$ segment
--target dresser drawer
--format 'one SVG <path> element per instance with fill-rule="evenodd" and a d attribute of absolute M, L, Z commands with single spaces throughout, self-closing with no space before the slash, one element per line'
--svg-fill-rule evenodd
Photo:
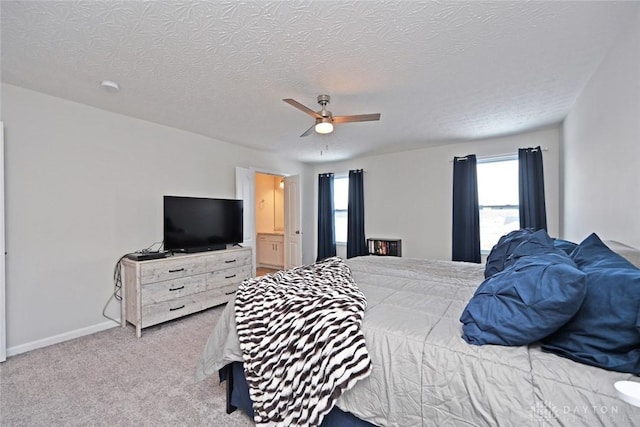
<path fill-rule="evenodd" d="M 151 283 L 200 274 L 207 271 L 205 263 L 197 258 L 191 257 L 176 257 L 176 259 L 164 259 L 160 262 L 154 261 L 140 264 L 140 278 L 141 284 Z"/>
<path fill-rule="evenodd" d="M 240 283 L 234 283 L 226 286 L 213 289 L 207 292 L 207 298 L 212 302 L 212 306 L 215 305 L 225 303 L 231 300 L 235 295 L 239 287 Z"/>
<path fill-rule="evenodd" d="M 207 274 L 207 289 L 221 288 L 233 284 L 238 284 L 251 276 L 252 269 L 250 265 L 245 265 L 212 272 Z"/>
<path fill-rule="evenodd" d="M 246 250 L 242 251 L 233 251 L 223 252 L 211 255 L 208 256 L 206 260 L 206 271 L 212 271 L 223 270 L 240 266 L 251 265 L 252 261 L 251 256 L 251 252 Z"/>
<path fill-rule="evenodd" d="M 141 298 L 141 304 L 144 306 L 174 299 L 200 292 L 205 291 L 207 283 L 207 274 L 199 274 L 199 275 L 184 277 L 176 279 L 146 284 L 142 285 Z"/>
<path fill-rule="evenodd" d="M 142 307 L 142 322 L 141 327 L 143 328 L 190 314 L 206 309 L 213 306 L 225 303 L 232 298 L 238 285 L 233 285 L 228 287 L 220 288 L 185 296 L 168 301 L 148 305 Z"/>

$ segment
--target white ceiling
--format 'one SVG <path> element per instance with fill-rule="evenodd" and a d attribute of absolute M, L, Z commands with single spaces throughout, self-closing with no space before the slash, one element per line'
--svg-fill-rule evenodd
<path fill-rule="evenodd" d="M 314 162 L 343 159 L 369 153 L 385 152 L 520 132 L 560 123 L 570 109 L 581 90 L 600 63 L 640 2 L 406 1 L 153 1 L 1 1 L 2 81 L 93 106 L 242 145 L 273 151 L 301 161 Z M 329 109 L 336 115 L 381 113 L 381 122 L 339 124 L 333 134 L 299 137 L 314 120 L 281 100 L 291 97 L 317 111 L 316 95 L 327 93 L 333 98 Z M 99 82 L 106 79 L 118 82 L 122 89 L 117 95 L 100 89 Z"/>

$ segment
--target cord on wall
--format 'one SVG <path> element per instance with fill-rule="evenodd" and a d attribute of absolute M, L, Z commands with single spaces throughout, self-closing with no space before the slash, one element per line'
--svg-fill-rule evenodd
<path fill-rule="evenodd" d="M 111 317 L 106 314 L 107 307 L 108 307 L 112 300 L 121 301 L 122 297 L 121 293 L 122 289 L 121 264 L 122 260 L 129 254 L 125 254 L 119 258 L 115 265 L 113 272 L 113 279 L 114 289 L 110 297 L 103 308 L 102 315 L 106 318 L 120 324 L 122 322 Z"/>
<path fill-rule="evenodd" d="M 124 258 L 133 253 L 154 253 L 160 252 L 164 242 L 155 242 L 146 248 L 130 253 L 122 255 L 115 264 L 113 272 L 113 291 L 111 295 L 103 308 L 102 315 L 106 318 L 115 322 L 121 325 L 121 321 L 108 316 L 106 313 L 107 308 L 113 300 L 118 301 L 122 301 L 122 286 L 121 263 Z M 155 245 L 159 244 L 159 245 L 157 250 L 152 250 Z"/>

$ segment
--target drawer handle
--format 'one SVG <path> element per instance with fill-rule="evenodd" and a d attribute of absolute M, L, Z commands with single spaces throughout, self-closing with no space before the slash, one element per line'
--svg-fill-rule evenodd
<path fill-rule="evenodd" d="M 234 260 L 225 260 L 225 263 L 232 263 L 236 262 L 236 259 L 232 259 Z"/>
<path fill-rule="evenodd" d="M 231 295 L 237 292 L 234 290 L 235 291 L 225 292 L 225 295 Z"/>
<path fill-rule="evenodd" d="M 175 291 L 179 290 L 184 289 L 184 285 L 176 288 L 170 288 L 169 291 Z"/>
<path fill-rule="evenodd" d="M 169 270 L 169 274 L 170 273 L 180 272 L 185 270 L 184 268 L 180 268 L 180 269 Z"/>
<path fill-rule="evenodd" d="M 185 305 L 184 304 L 181 306 L 173 308 L 169 308 L 169 311 L 175 311 L 185 308 Z"/>
<path fill-rule="evenodd" d="M 225 275 L 225 279 L 233 278 L 236 277 L 237 274 L 232 274 L 234 275 L 226 276 Z"/>

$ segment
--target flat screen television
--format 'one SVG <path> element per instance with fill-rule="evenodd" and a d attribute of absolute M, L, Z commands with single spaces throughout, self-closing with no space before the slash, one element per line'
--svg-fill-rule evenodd
<path fill-rule="evenodd" d="M 196 252 L 225 249 L 228 244 L 234 244 L 243 242 L 243 200 L 168 196 L 164 196 L 164 249 L 173 252 Z"/>

